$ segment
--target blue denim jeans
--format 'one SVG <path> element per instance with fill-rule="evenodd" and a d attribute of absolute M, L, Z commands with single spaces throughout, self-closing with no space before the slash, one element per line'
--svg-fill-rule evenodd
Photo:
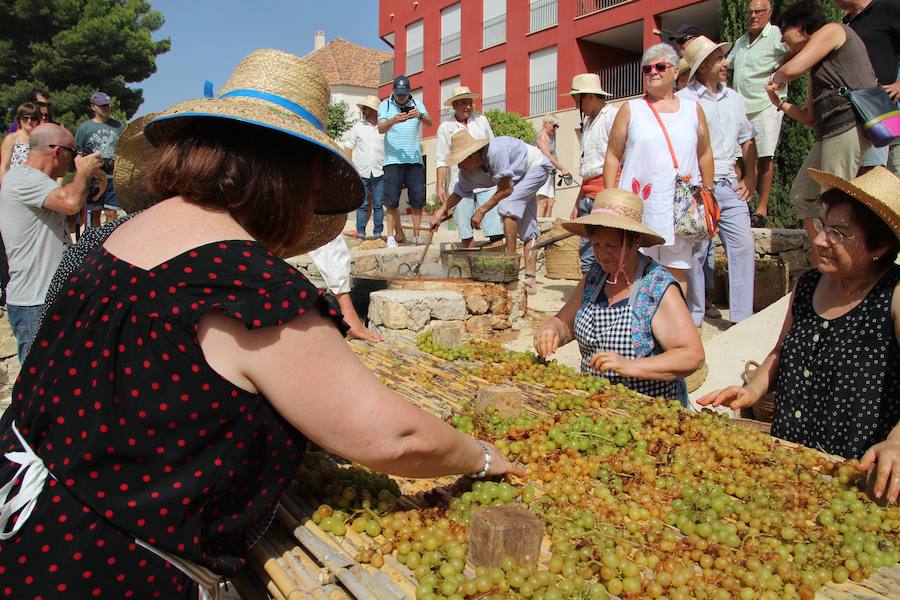
<path fill-rule="evenodd" d="M 44 309 L 44 304 L 31 306 L 21 306 L 7 305 L 7 312 L 10 325 L 17 342 L 18 357 L 21 365 L 23 363 L 35 337 L 40 323 L 40 318 Z"/>
<path fill-rule="evenodd" d="M 365 195 L 365 199 L 362 205 L 356 210 L 356 227 L 357 233 L 360 238 L 365 237 L 368 218 L 368 209 L 371 202 L 373 212 L 374 230 L 374 236 L 378 237 L 382 234 L 383 228 L 383 176 L 374 177 L 362 178 L 364 185 Z"/>

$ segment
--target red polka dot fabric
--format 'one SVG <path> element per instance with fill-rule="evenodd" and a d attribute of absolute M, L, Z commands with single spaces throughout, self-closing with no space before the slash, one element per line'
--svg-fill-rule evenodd
<path fill-rule="evenodd" d="M 207 364 L 197 340 L 198 321 L 207 310 L 221 310 L 252 328 L 280 325 L 315 309 L 346 330 L 333 298 L 314 287 L 292 267 L 252 241 L 225 241 L 198 247 L 147 271 L 115 258 L 102 247 L 90 253 L 50 307 L 13 391 L 13 402 L 0 423 L 0 451 L 20 451 L 11 427 L 12 418 L 28 443 L 52 473 L 35 510 L 17 536 L 0 544 L 0 598 L 60 598 L 60 585 L 68 597 L 90 598 L 96 589 L 103 598 L 178 598 L 191 593 L 192 583 L 178 570 L 141 547 L 131 548 L 135 538 L 227 576 L 243 568 L 246 550 L 267 527 L 278 501 L 292 477 L 305 446 L 305 437 L 291 427 L 261 395 L 246 392 L 221 377 Z M 0 484 L 12 479 L 17 467 L 0 456 Z"/>

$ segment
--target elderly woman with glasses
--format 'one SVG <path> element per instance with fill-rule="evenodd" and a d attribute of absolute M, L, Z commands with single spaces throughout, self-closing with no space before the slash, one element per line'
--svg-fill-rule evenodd
<path fill-rule="evenodd" d="M 829 173 L 810 169 L 810 177 L 828 190 L 821 195 L 822 215 L 812 220 L 817 233 L 813 240 L 820 257 L 819 267 L 802 275 L 796 284 L 778 343 L 763 362 L 751 382 L 743 387 L 731 387 L 706 395 L 697 401 L 702 405 L 727 406 L 738 409 L 751 406 L 770 390 L 775 393 L 772 435 L 848 458 L 862 458 L 859 469 L 875 467 L 874 495 L 896 502 L 900 493 L 900 295 L 900 267 L 895 263 L 900 243 L 900 180 L 881 166 L 850 181 Z"/>
<path fill-rule="evenodd" d="M 667 44 L 657 44 L 646 50 L 641 61 L 645 96 L 625 102 L 619 110 L 611 132 L 604 163 L 604 183 L 607 190 L 618 185 L 640 196 L 644 202 L 643 222 L 664 237 L 664 244 L 651 248 L 643 248 L 642 252 L 667 268 L 686 290 L 693 243 L 676 236 L 674 228 L 674 198 L 676 169 L 672 154 L 677 158 L 677 172 L 711 189 L 714 183 L 714 164 L 706 120 L 701 108 L 696 102 L 675 96 L 675 81 L 677 77 L 679 58 L 674 48 Z M 621 179 L 617 182 L 617 172 L 622 169 Z"/>
<path fill-rule="evenodd" d="M 17 127 L 15 131 L 6 135 L 0 147 L 0 184 L 2 184 L 3 177 L 11 167 L 24 163 L 27 158 L 29 150 L 29 135 L 33 128 L 40 124 L 40 113 L 34 103 L 27 102 L 22 104 L 17 108 L 15 120 Z"/>

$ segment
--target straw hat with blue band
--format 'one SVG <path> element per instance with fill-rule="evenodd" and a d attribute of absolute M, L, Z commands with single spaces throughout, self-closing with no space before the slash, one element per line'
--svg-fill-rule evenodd
<path fill-rule="evenodd" d="M 150 169 L 156 161 L 160 152 L 148 142 L 143 133 L 144 125 L 157 117 L 159 113 L 151 113 L 131 121 L 122 132 L 117 141 L 116 158 L 113 176 L 113 183 L 118 198 L 123 209 L 130 214 L 150 207 L 164 199 L 151 191 L 147 183 L 147 176 Z M 337 215 L 314 215 L 312 221 L 307 228 L 301 245 L 297 250 L 298 255 L 321 247 L 340 235 L 346 223 L 346 214 Z"/>
<path fill-rule="evenodd" d="M 298 139 L 298 160 L 303 160 L 305 152 L 321 151 L 327 159 L 328 183 L 317 200 L 315 211 L 317 215 L 344 215 L 360 206 L 364 198 L 363 184 L 353 165 L 342 152 L 338 144 L 327 135 L 325 128 L 330 91 L 324 76 L 313 65 L 294 55 L 278 50 L 264 49 L 253 52 L 242 60 L 217 96 L 213 96 L 212 83 L 205 82 L 206 98 L 189 100 L 173 105 L 145 124 L 144 133 L 150 143 L 156 145 L 179 138 L 184 128 L 197 119 L 218 119 L 252 124 L 288 135 Z"/>

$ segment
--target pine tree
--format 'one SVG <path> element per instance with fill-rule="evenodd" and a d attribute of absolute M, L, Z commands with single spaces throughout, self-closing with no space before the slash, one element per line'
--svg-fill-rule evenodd
<path fill-rule="evenodd" d="M 794 213 L 790 199 L 790 189 L 794 179 L 813 144 L 813 133 L 811 129 L 785 115 L 774 160 L 775 164 L 774 180 L 768 210 L 770 226 L 795 228 L 801 226 Z M 721 40 L 734 41 L 746 32 L 747 26 L 746 12 L 751 0 L 729 0 L 720 4 L 721 32 Z M 805 76 L 789 84 L 788 95 L 791 102 L 801 105 L 806 105 L 809 80 L 809 76 Z M 839 22 L 844 15 L 831 0 L 820 0 L 829 20 Z M 773 21 L 781 9 L 792 4 L 792 0 L 771 0 Z"/>

